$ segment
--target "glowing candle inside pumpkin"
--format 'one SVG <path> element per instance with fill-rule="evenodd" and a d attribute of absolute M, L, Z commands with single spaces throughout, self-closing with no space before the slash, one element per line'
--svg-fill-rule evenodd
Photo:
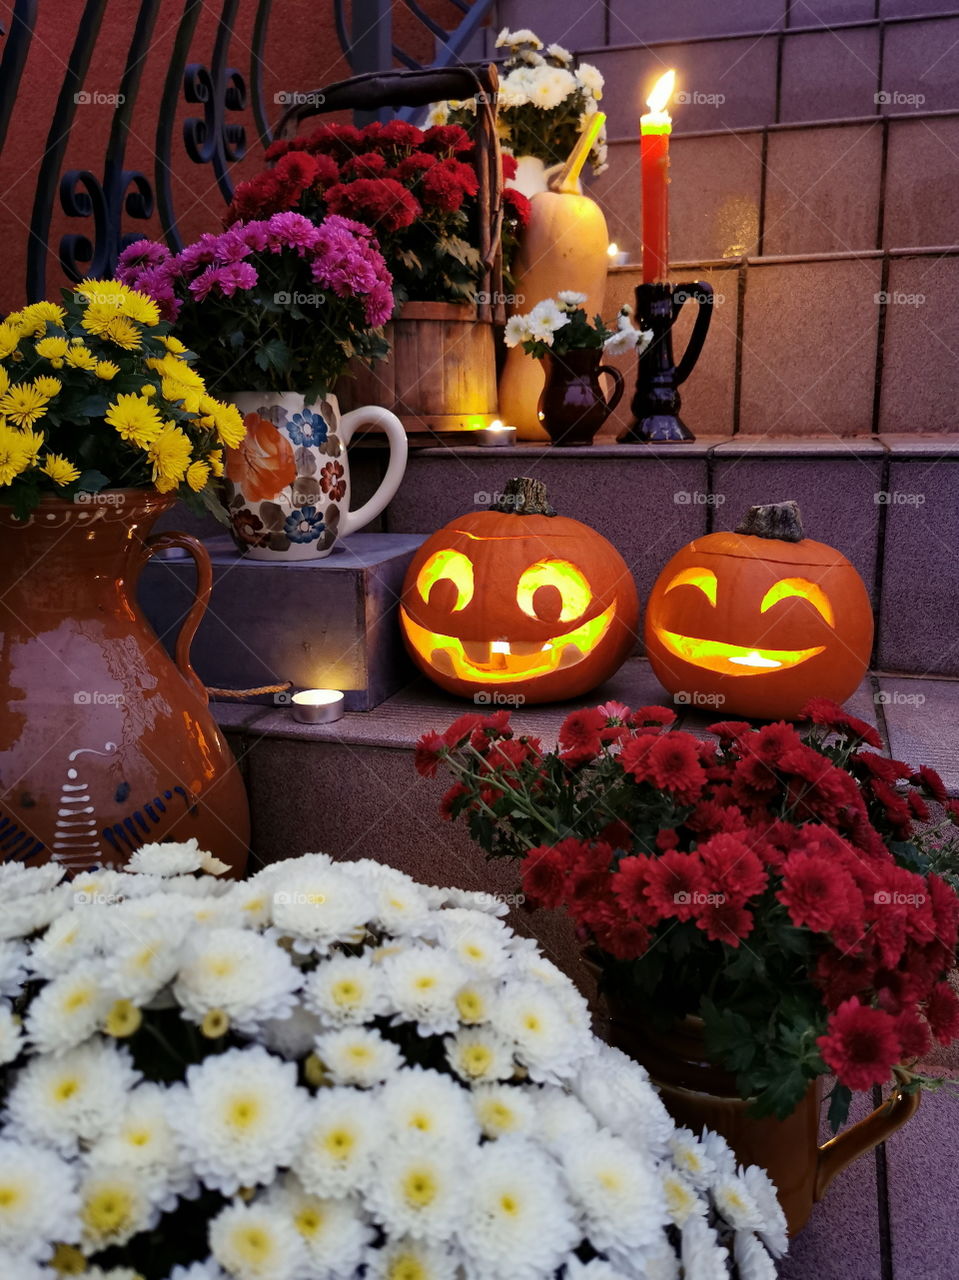
<path fill-rule="evenodd" d="M 668 70 L 656 83 L 646 102 L 650 111 L 641 117 L 642 234 L 643 279 L 647 284 L 667 280 L 669 242 L 668 219 L 669 145 L 672 122 L 667 107 L 675 85 L 675 70 Z"/>

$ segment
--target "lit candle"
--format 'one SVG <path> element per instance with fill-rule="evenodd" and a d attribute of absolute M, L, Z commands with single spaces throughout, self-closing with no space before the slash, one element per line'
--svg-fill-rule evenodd
<path fill-rule="evenodd" d="M 308 689 L 292 694 L 293 718 L 302 723 L 316 724 L 331 723 L 341 718 L 344 712 L 345 698 L 341 691 L 329 689 Z"/>
<path fill-rule="evenodd" d="M 623 266 L 627 264 L 628 260 L 628 253 L 620 248 L 616 242 L 611 242 L 608 247 L 607 252 L 611 266 Z"/>
<path fill-rule="evenodd" d="M 675 70 L 668 70 L 656 83 L 646 102 L 650 111 L 641 117 L 642 232 L 643 278 L 645 283 L 665 282 L 668 274 L 668 236 L 669 136 L 671 132 L 671 118 L 666 108 L 675 86 Z"/>

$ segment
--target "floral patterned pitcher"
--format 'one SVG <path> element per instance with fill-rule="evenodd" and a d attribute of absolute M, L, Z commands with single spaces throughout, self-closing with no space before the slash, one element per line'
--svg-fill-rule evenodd
<path fill-rule="evenodd" d="M 240 392 L 230 397 L 244 416 L 247 435 L 240 447 L 226 451 L 227 502 L 234 539 L 241 552 L 253 559 L 292 562 L 329 556 L 337 539 L 364 527 L 379 515 L 397 491 L 405 472 L 408 436 L 396 415 L 375 405 L 341 415 L 335 395 L 308 405 L 298 393 Z M 363 424 L 383 427 L 391 452 L 384 479 L 372 498 L 355 511 L 350 511 L 350 479 L 346 448 L 354 431 Z"/>

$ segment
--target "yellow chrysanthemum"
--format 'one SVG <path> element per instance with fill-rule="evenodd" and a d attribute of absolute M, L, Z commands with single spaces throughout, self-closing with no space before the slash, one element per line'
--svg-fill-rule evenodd
<path fill-rule="evenodd" d="M 0 425 L 0 486 L 7 485 L 31 465 L 32 453 L 29 442 L 22 432 L 5 425 Z"/>
<path fill-rule="evenodd" d="M 65 308 L 50 301 L 41 301 L 24 307 L 19 314 L 19 322 L 26 333 L 43 333 L 47 324 L 63 325 L 66 317 Z"/>
<path fill-rule="evenodd" d="M 95 355 L 85 346 L 81 344 L 71 344 L 65 357 L 65 363 L 72 367 L 85 370 L 95 370 L 98 361 Z"/>
<path fill-rule="evenodd" d="M 29 464 L 35 464 L 38 460 L 40 451 L 46 442 L 42 432 L 32 432 L 28 430 L 23 430 L 21 434 L 23 438 L 23 445 Z"/>
<path fill-rule="evenodd" d="M 86 300 L 88 304 L 110 309 L 114 312 L 119 310 L 130 291 L 129 287 L 115 279 L 96 279 L 88 278 L 75 285 L 74 290 L 75 295 Z"/>
<path fill-rule="evenodd" d="M 20 328 L 8 320 L 0 324 L 0 359 L 10 356 L 16 349 L 23 334 Z"/>
<path fill-rule="evenodd" d="M 109 407 L 105 415 L 105 421 L 115 429 L 122 439 L 129 441 L 144 449 L 148 448 L 158 436 L 163 426 L 162 418 L 153 405 L 144 398 L 135 394 L 121 394 Z"/>
<path fill-rule="evenodd" d="M 199 413 L 200 395 L 197 391 L 169 378 L 164 377 L 161 381 L 161 393 L 166 400 L 175 402 L 184 410 L 189 413 L 195 414 Z"/>
<path fill-rule="evenodd" d="M 0 396 L 4 395 L 8 389 L 10 384 L 9 376 L 6 369 L 0 364 Z"/>
<path fill-rule="evenodd" d="M 162 376 L 182 384 L 195 390 L 202 395 L 206 393 L 205 383 L 201 375 L 194 370 L 188 362 L 173 354 L 167 354 L 152 364 Z"/>
<path fill-rule="evenodd" d="M 89 333 L 99 336 L 103 336 L 112 321 L 117 318 L 118 314 L 116 307 L 105 301 L 92 301 L 86 306 L 81 321 L 82 327 Z"/>
<path fill-rule="evenodd" d="M 148 398 L 150 398 L 156 395 L 157 389 L 154 384 L 146 383 L 140 387 L 140 394 Z"/>
<path fill-rule="evenodd" d="M 34 386 L 41 394 L 49 398 L 56 396 L 62 389 L 62 383 L 60 379 L 52 376 L 41 376 L 34 379 Z"/>
<path fill-rule="evenodd" d="M 241 444 L 246 434 L 246 430 L 242 414 L 234 404 L 221 404 L 215 415 L 215 422 L 218 440 L 228 448 L 236 448 Z"/>
<path fill-rule="evenodd" d="M 204 461 L 195 461 L 188 468 L 186 474 L 187 485 L 195 492 L 199 492 L 207 485 L 212 468 Z"/>
<path fill-rule="evenodd" d="M 181 354 L 189 350 L 179 339 L 171 335 L 165 336 L 161 336 L 160 340 L 166 348 L 168 352 L 175 354 Z"/>
<path fill-rule="evenodd" d="M 211 452 L 208 456 L 207 460 L 212 472 L 215 477 L 222 477 L 224 473 L 224 467 L 222 450 L 218 449 Z"/>
<path fill-rule="evenodd" d="M 138 291 L 131 289 L 125 295 L 121 308 L 123 314 L 140 323 L 150 327 L 157 325 L 160 321 L 160 314 L 156 303 L 146 295 Z"/>
<path fill-rule="evenodd" d="M 69 347 L 66 338 L 58 336 L 51 336 L 40 339 L 35 345 L 35 351 L 41 357 L 50 361 L 55 368 L 61 368 Z"/>
<path fill-rule="evenodd" d="M 80 475 L 80 470 L 62 456 L 57 454 L 51 453 L 44 458 L 41 469 L 56 485 L 63 487 L 78 479 Z"/>
<path fill-rule="evenodd" d="M 44 395 L 32 384 L 12 384 L 0 401 L 0 412 L 17 425 L 23 428 L 32 428 L 35 422 L 43 417 L 50 397 Z"/>
<path fill-rule="evenodd" d="M 118 315 L 110 322 L 102 337 L 125 350 L 136 350 L 142 346 L 142 334 L 137 324 L 126 316 Z"/>
<path fill-rule="evenodd" d="M 158 436 L 151 443 L 148 452 L 152 467 L 152 475 L 157 489 L 161 492 L 168 492 L 175 488 L 184 478 L 191 461 L 192 447 L 190 439 L 183 430 L 171 422 L 164 425 Z"/>
<path fill-rule="evenodd" d="M 95 376 L 102 380 L 109 381 L 113 379 L 120 371 L 119 366 L 110 361 L 101 360 L 96 362 L 94 369 Z"/>

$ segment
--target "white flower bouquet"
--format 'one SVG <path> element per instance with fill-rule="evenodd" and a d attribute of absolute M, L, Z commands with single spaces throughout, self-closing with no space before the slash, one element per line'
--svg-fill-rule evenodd
<path fill-rule="evenodd" d="M 528 313 L 511 316 L 505 325 L 504 342 L 509 347 L 522 346 L 526 353 L 540 359 L 550 350 L 559 357 L 573 350 L 601 349 L 606 356 L 618 356 L 646 350 L 652 338 L 652 330 L 641 331 L 632 323 L 633 312 L 627 303 L 617 314 L 615 329 L 609 329 L 599 315 L 590 321 L 584 308 L 587 299 L 585 294 L 572 291 L 560 291 L 556 297 L 543 300 Z"/>
<path fill-rule="evenodd" d="M 549 167 L 566 161 L 590 117 L 597 112 L 605 81 L 600 71 L 590 63 L 577 60 L 571 52 L 557 44 L 546 45 L 530 30 L 510 31 L 504 27 L 497 38 L 496 47 L 507 51 L 499 81 L 498 122 L 501 143 L 515 156 L 534 156 Z M 428 118 L 429 125 L 453 123 L 468 127 L 475 110 L 475 101 L 450 101 L 433 105 Z M 588 157 L 594 173 L 600 174 L 608 167 L 605 125 L 600 131 Z"/>
<path fill-rule="evenodd" d="M 486 896 L 426 887 L 372 860 L 338 864 L 314 854 L 270 866 L 242 884 L 217 880 L 217 865 L 191 845 L 148 846 L 133 856 L 127 871 L 101 870 L 62 884 L 60 867 L 0 866 L 0 1271 L 6 1280 L 74 1275 L 99 1280 L 346 1280 L 528 1280 L 556 1276 L 573 1280 L 771 1279 L 785 1242 L 784 1221 L 771 1183 L 759 1168 L 739 1169 L 722 1138 L 676 1129 L 640 1067 L 592 1037 L 586 1003 L 566 977 L 499 917 L 505 909 Z"/>

